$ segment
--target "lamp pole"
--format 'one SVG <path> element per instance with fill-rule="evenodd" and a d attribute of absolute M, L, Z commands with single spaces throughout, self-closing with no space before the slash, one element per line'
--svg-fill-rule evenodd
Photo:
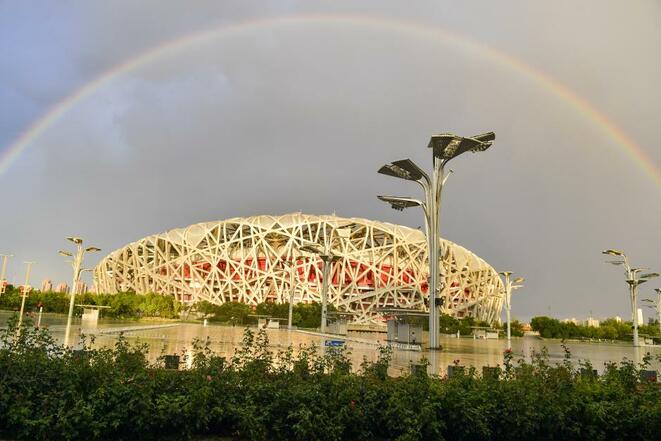
<path fill-rule="evenodd" d="M 656 312 L 660 335 L 661 337 L 661 288 L 655 288 L 654 290 L 657 294 L 657 300 L 655 301 L 651 299 L 643 299 L 642 301 L 648 302 L 652 304 L 647 307 L 654 308 Z"/>
<path fill-rule="evenodd" d="M 657 314 L 657 319 L 659 327 L 660 337 L 661 335 L 661 288 L 655 288 L 654 290 L 657 294 L 656 308 Z"/>
<path fill-rule="evenodd" d="M 445 308 L 446 312 L 448 308 L 445 304 L 445 298 L 440 297 L 442 284 L 442 276 L 439 271 L 440 245 L 440 215 L 442 190 L 451 170 L 446 175 L 445 168 L 449 161 L 465 152 L 474 152 L 483 151 L 489 148 L 495 139 L 493 131 L 484 134 L 471 137 L 462 137 L 452 134 L 443 134 L 432 136 L 427 146 L 433 150 L 432 172 L 430 176 L 409 159 L 395 161 L 380 168 L 378 173 L 406 180 L 417 182 L 423 189 L 425 197 L 424 202 L 416 199 L 390 196 L 378 196 L 379 199 L 390 204 L 393 209 L 400 210 L 418 205 L 423 208 L 428 245 L 429 271 L 429 349 L 437 349 L 439 345 L 439 330 L 438 307 Z"/>
<path fill-rule="evenodd" d="M 70 334 L 75 300 L 75 296 L 77 292 L 78 284 L 80 277 L 84 254 L 87 252 L 93 252 L 100 251 L 100 248 L 94 247 L 83 248 L 83 239 L 76 237 L 67 237 L 67 239 L 76 245 L 76 250 L 75 254 L 65 251 L 58 251 L 59 254 L 66 257 L 73 257 L 72 263 L 73 273 L 70 301 L 66 327 L 64 341 L 65 346 L 69 345 Z"/>
<path fill-rule="evenodd" d="M 332 262 L 342 258 L 332 252 L 332 246 L 334 239 L 334 234 L 336 230 L 339 230 L 338 235 L 344 236 L 345 228 L 332 228 L 329 234 L 324 241 L 324 248 L 322 249 L 315 243 L 308 245 L 301 246 L 299 249 L 302 251 L 315 254 L 321 259 L 323 264 L 322 271 L 322 284 L 320 296 L 321 298 L 321 322 L 320 329 L 321 333 L 325 333 L 327 325 L 327 307 L 328 301 L 329 277 L 330 269 Z"/>
<path fill-rule="evenodd" d="M 523 285 L 518 284 L 524 281 L 524 279 L 520 277 L 513 280 L 513 282 L 510 278 L 513 272 L 507 271 L 498 273 L 503 276 L 505 280 L 504 285 L 506 308 L 507 332 L 507 349 L 511 350 L 511 297 L 512 291 L 519 288 L 523 286 Z"/>
<path fill-rule="evenodd" d="M 5 278 L 6 272 L 7 261 L 9 257 L 13 257 L 13 255 L 9 254 L 2 254 L 3 260 L 2 267 L 0 275 L 0 295 L 5 293 L 6 286 L 6 282 Z"/>
<path fill-rule="evenodd" d="M 321 320 L 320 331 L 322 334 L 326 332 L 327 322 L 327 311 L 328 297 L 329 281 L 328 281 L 331 263 L 336 260 L 340 259 L 340 257 L 332 253 L 330 249 L 330 244 L 327 243 L 322 251 L 313 245 L 309 245 L 301 247 L 300 250 L 316 254 L 322 261 L 322 284 L 320 296 L 321 298 Z"/>
<path fill-rule="evenodd" d="M 36 262 L 24 262 L 27 266 L 25 280 L 25 282 L 23 286 L 22 299 L 19 317 L 18 328 L 18 334 L 20 335 L 21 328 L 23 317 L 24 312 L 25 302 L 29 288 L 29 279 L 32 265 Z"/>
<path fill-rule="evenodd" d="M 295 291 L 295 274 L 296 266 L 295 261 L 291 262 L 284 260 L 282 261 L 284 266 L 288 268 L 290 273 L 290 291 L 289 296 L 288 319 L 288 330 L 292 329 L 293 304 Z"/>
<path fill-rule="evenodd" d="M 638 273 L 644 269 L 640 268 L 633 268 L 630 266 L 628 258 L 622 250 L 609 249 L 601 252 L 602 254 L 619 257 L 623 260 L 612 261 L 608 262 L 614 265 L 620 265 L 624 267 L 625 271 L 625 281 L 629 287 L 629 294 L 632 311 L 633 345 L 635 347 L 640 346 L 638 328 L 639 327 L 637 309 L 637 290 L 639 285 L 646 282 L 652 278 L 660 275 L 657 273 L 651 273 L 643 274 L 638 278 Z"/>

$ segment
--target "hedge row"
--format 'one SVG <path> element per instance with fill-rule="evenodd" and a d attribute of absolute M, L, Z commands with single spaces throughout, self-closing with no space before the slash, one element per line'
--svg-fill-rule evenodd
<path fill-rule="evenodd" d="M 412 440 L 582 440 L 653 440 L 661 433 L 661 392 L 656 384 L 639 381 L 639 365 L 629 361 L 608 364 L 602 377 L 591 376 L 591 366 L 585 364 L 575 369 L 570 362 L 550 366 L 544 353 L 536 355 L 531 363 L 514 362 L 508 353 L 498 378 L 481 378 L 472 368 L 451 378 L 429 377 L 421 370 L 395 377 L 388 376 L 389 350 L 383 347 L 377 360 L 352 369 L 346 350 L 341 349 L 320 353 L 314 345 L 272 353 L 265 333 L 246 330 L 243 343 L 229 360 L 216 356 L 205 342 L 193 342 L 193 367 L 185 370 L 164 370 L 162 360 L 150 365 L 145 356 L 146 347 L 129 345 L 122 337 L 113 348 L 72 351 L 56 344 L 47 330 L 37 330 L 26 324 L 18 333 L 14 319 L 0 334 L 0 438 L 23 439 L 181 439 L 210 436 L 260 440 L 362 440 L 383 439 Z"/>

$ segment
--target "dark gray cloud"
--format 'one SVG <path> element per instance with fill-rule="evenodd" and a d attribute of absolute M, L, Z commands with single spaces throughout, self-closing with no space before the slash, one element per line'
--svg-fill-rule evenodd
<path fill-rule="evenodd" d="M 297 211 L 364 217 L 421 226 L 419 212 L 393 213 L 374 198 L 376 194 L 414 195 L 417 189 L 374 173 L 383 162 L 408 157 L 428 166 L 427 137 L 442 130 L 470 134 L 493 129 L 499 137 L 490 151 L 457 159 L 444 201 L 442 235 L 476 252 L 499 269 L 511 269 L 528 277 L 526 288 L 516 293 L 515 313 L 524 318 L 540 313 L 571 316 L 627 314 L 628 305 L 619 271 L 603 264 L 599 251 L 606 247 L 624 247 L 636 264 L 661 269 L 661 195 L 657 186 L 615 141 L 583 113 L 532 78 L 479 53 L 417 33 L 383 27 L 312 21 L 306 24 L 251 28 L 181 48 L 108 82 L 46 130 L 0 178 L 3 215 L 0 219 L 0 251 L 15 252 L 9 271 L 15 281 L 22 273 L 21 260 L 35 259 L 34 284 L 45 278 L 68 280 L 69 270 L 56 254 L 67 234 L 76 233 L 108 251 L 149 234 L 197 222 L 252 214 Z M 659 166 L 661 154 L 655 139 L 656 117 L 661 111 L 661 64 L 654 55 L 661 37 L 659 3 L 588 2 L 590 7 L 569 2 L 447 2 L 399 2 L 258 2 L 111 2 L 70 2 L 48 11 L 35 1 L 0 4 L 0 45 L 5 61 L 0 72 L 0 141 L 3 147 L 55 103 L 101 73 L 147 49 L 202 29 L 269 16 L 328 13 L 397 18 L 460 33 L 522 59 L 579 92 L 628 133 Z"/>

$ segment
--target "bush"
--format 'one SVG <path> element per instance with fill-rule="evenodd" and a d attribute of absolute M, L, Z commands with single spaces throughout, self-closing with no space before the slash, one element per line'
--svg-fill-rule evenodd
<path fill-rule="evenodd" d="M 656 440 L 661 430 L 661 392 L 656 384 L 640 383 L 639 371 L 649 363 L 648 356 L 640 366 L 628 361 L 607 364 L 604 376 L 583 375 L 593 368 L 585 363 L 574 369 L 569 361 L 551 366 L 544 352 L 535 355 L 531 363 L 513 362 L 511 353 L 506 353 L 500 379 L 479 377 L 473 368 L 447 379 L 429 376 L 418 370 L 413 374 L 396 377 L 387 376 L 391 353 L 384 348 L 375 362 L 364 362 L 358 371 L 351 371 L 347 349 L 340 348 L 321 353 L 316 346 L 303 346 L 295 353 L 291 347 L 276 353 L 269 350 L 266 332 L 245 331 L 243 343 L 229 361 L 212 353 L 208 341 L 193 341 L 192 369 L 179 371 L 163 369 L 163 360 L 148 364 L 145 346 L 130 346 L 122 336 L 113 348 L 96 349 L 86 346 L 81 354 L 57 345 L 46 330 L 35 330 L 27 321 L 18 334 L 15 318 L 0 333 L 0 438 L 45 440 L 72 439 L 189 439 L 193 437 L 228 437 L 244 439 L 293 440 L 387 439 L 408 440 L 550 440 L 554 439 L 591 440 L 629 439 Z"/>

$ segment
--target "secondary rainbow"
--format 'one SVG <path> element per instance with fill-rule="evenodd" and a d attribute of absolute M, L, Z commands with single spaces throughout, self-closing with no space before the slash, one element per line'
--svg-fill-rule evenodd
<path fill-rule="evenodd" d="M 116 66 L 84 85 L 55 105 L 42 117 L 20 134 L 16 139 L 4 152 L 0 152 L 0 175 L 2 175 L 25 148 L 38 138 L 46 129 L 80 101 L 91 95 L 99 88 L 126 73 L 191 45 L 198 44 L 211 39 L 225 37 L 259 29 L 317 24 L 321 25 L 329 24 L 370 27 L 420 35 L 429 38 L 440 40 L 459 49 L 468 51 L 507 67 L 520 74 L 532 79 L 551 93 L 566 102 L 612 138 L 656 185 L 661 190 L 661 172 L 641 147 L 637 144 L 605 115 L 594 107 L 591 103 L 551 76 L 519 59 L 485 44 L 460 34 L 443 29 L 415 23 L 382 18 L 347 15 L 325 15 L 299 15 L 253 20 L 217 27 L 186 35 L 144 52 Z"/>

